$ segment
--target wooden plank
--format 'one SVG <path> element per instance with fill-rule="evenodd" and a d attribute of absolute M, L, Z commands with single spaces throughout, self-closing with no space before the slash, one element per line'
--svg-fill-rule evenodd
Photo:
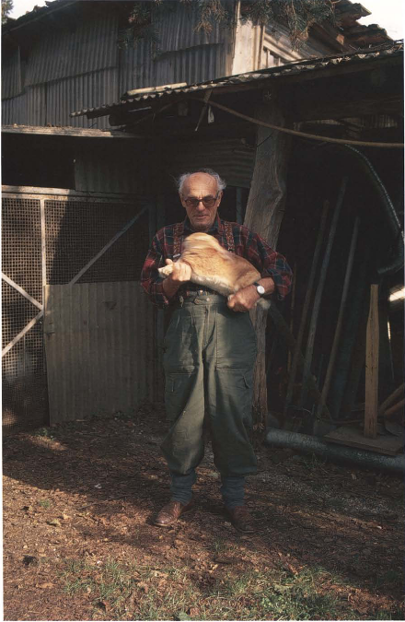
<path fill-rule="evenodd" d="M 372 284 L 370 292 L 370 303 L 366 334 L 366 354 L 365 387 L 365 409 L 364 436 L 368 438 L 376 438 L 377 434 L 378 398 L 379 353 L 379 331 L 378 308 L 378 284 Z"/>
<path fill-rule="evenodd" d="M 27 198 L 40 199 L 42 195 L 47 199 L 53 199 L 57 197 L 57 200 L 81 201 L 87 198 L 97 199 L 98 203 L 107 202 L 111 202 L 111 199 L 122 201 L 132 201 L 134 196 L 122 193 L 101 193 L 86 191 L 78 191 L 71 189 L 49 188 L 26 186 L 18 186 L 2 185 L 2 194 L 7 193 L 7 198 Z"/>
<path fill-rule="evenodd" d="M 395 455 L 401 450 L 404 445 L 404 438 L 391 435 L 379 435 L 374 438 L 365 438 L 360 430 L 346 426 L 343 426 L 324 436 L 323 440 L 330 442 L 358 448 L 379 453 L 386 455 Z"/>
<path fill-rule="evenodd" d="M 357 215 L 355 221 L 347 263 L 345 276 L 338 317 L 330 356 L 328 364 L 326 376 L 322 390 L 322 397 L 320 405 L 319 403 L 317 414 L 319 418 L 322 414 L 323 408 L 327 401 L 327 398 L 331 383 L 338 351 L 343 324 L 343 320 L 345 312 L 349 292 L 349 288 L 357 243 L 358 232 L 360 225 L 360 219 Z"/>
<path fill-rule="evenodd" d="M 2 351 L 2 357 L 17 343 L 22 339 L 27 332 L 41 319 L 44 313 L 43 310 L 39 312 L 37 316 L 31 320 L 17 336 L 10 342 L 5 347 Z"/>
<path fill-rule="evenodd" d="M 386 399 L 381 405 L 379 408 L 378 413 L 379 416 L 384 415 L 385 412 L 390 406 L 392 404 L 401 396 L 405 389 L 405 383 L 403 383 L 389 396 Z"/>
<path fill-rule="evenodd" d="M 41 310 L 43 309 L 43 305 L 25 291 L 22 287 L 17 284 L 9 277 L 2 272 L 1 274 L 1 278 L 12 287 L 39 309 Z"/>
<path fill-rule="evenodd" d="M 384 414 L 385 417 L 388 417 L 403 409 L 403 408 L 405 404 L 405 399 L 402 399 L 397 403 L 386 410 Z"/>
<path fill-rule="evenodd" d="M 9 134 L 32 135 L 57 136 L 66 137 L 97 138 L 140 139 L 144 140 L 146 136 L 140 136 L 117 130 L 104 130 L 69 127 L 50 127 L 36 126 L 14 125 L 4 125 L 1 132 Z"/>

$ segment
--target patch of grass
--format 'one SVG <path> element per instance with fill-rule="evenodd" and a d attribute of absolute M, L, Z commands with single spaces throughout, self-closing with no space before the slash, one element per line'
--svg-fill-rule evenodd
<path fill-rule="evenodd" d="M 135 409 L 128 409 L 130 410 L 122 411 L 118 411 L 114 413 L 113 417 L 114 419 L 126 422 L 127 421 L 135 421 L 137 418 L 137 413 Z"/>
<path fill-rule="evenodd" d="M 372 615 L 372 618 L 376 620 L 404 620 L 404 616 L 405 612 L 399 608 L 392 611 L 382 610 L 378 611 L 375 615 Z"/>
<path fill-rule="evenodd" d="M 402 586 L 404 581 L 403 575 L 395 570 L 391 569 L 378 576 L 376 582 L 376 587 L 379 588 L 385 585 L 396 586 Z"/>
<path fill-rule="evenodd" d="M 47 427 L 41 427 L 34 432 L 34 436 L 44 437 L 45 438 L 54 439 L 55 437 L 54 432 L 51 428 Z"/>
<path fill-rule="evenodd" d="M 45 509 L 49 509 L 51 507 L 52 503 L 49 499 L 40 499 L 38 502 L 39 505 Z"/>
<path fill-rule="evenodd" d="M 61 575 L 65 583 L 65 590 L 71 595 L 77 595 L 82 591 L 90 596 L 94 608 L 93 615 L 99 619 L 122 620 L 242 620 L 275 619 L 313 620 L 356 619 L 356 615 L 345 600 L 339 600 L 332 589 L 336 584 L 336 578 L 321 569 L 309 568 L 295 574 L 284 569 L 259 572 L 252 570 L 245 572 L 236 572 L 230 567 L 216 577 L 204 570 L 196 576 L 186 568 L 180 569 L 172 567 L 155 569 L 147 566 L 125 565 L 109 558 L 101 566 L 94 566 L 79 560 L 67 560 Z"/>

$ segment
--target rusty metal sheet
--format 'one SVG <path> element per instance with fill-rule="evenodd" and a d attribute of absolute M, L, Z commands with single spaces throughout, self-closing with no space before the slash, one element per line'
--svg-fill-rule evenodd
<path fill-rule="evenodd" d="M 45 286 L 45 314 L 44 327 L 49 389 L 50 423 L 86 418 L 96 415 L 110 415 L 118 411 L 129 413 L 138 407 L 143 400 L 162 401 L 162 375 L 158 361 L 156 343 L 156 313 L 141 288 L 139 282 L 90 283 Z"/>

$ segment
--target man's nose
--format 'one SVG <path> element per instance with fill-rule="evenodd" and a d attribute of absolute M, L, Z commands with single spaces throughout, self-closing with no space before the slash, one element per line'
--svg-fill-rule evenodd
<path fill-rule="evenodd" d="M 200 200 L 196 208 L 199 211 L 204 211 L 205 209 L 205 207 L 202 201 L 203 200 Z"/>

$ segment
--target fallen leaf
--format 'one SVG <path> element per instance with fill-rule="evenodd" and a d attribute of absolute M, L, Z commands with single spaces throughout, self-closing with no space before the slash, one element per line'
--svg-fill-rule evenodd
<path fill-rule="evenodd" d="M 57 519 L 51 519 L 53 520 L 46 521 L 49 525 L 57 527 L 60 527 L 61 525 L 60 521 Z"/>
<path fill-rule="evenodd" d="M 54 587 L 54 584 L 50 582 L 44 582 L 46 583 L 38 584 L 35 586 L 39 588 L 41 589 L 45 589 Z"/>

